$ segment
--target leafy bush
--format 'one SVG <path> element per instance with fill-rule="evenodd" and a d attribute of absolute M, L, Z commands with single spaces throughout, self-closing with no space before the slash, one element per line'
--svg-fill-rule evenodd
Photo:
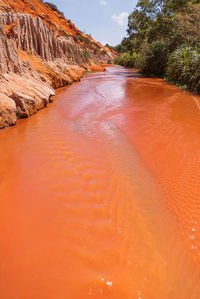
<path fill-rule="evenodd" d="M 182 46 L 178 48 L 170 55 L 166 71 L 166 75 L 168 80 L 174 83 L 176 83 L 184 86 L 191 91 L 195 92 L 196 93 L 200 93 L 200 52 L 196 49 L 189 46 Z"/>
<path fill-rule="evenodd" d="M 130 52 L 126 52 L 124 53 L 115 60 L 115 63 L 126 67 L 131 67 L 129 68 L 135 67 L 135 66 L 137 55 L 136 53 L 131 54 Z"/>
<path fill-rule="evenodd" d="M 146 73 L 159 75 L 164 75 L 165 69 L 167 64 L 168 56 L 168 49 L 167 45 L 164 41 L 160 40 L 159 40 L 152 42 L 152 44 L 143 47 L 143 48 L 137 60 L 137 66 L 142 73 Z"/>

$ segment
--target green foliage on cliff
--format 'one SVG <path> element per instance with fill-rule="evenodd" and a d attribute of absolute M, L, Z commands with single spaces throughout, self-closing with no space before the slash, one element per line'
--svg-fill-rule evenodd
<path fill-rule="evenodd" d="M 64 16 L 64 13 L 58 9 L 56 5 L 50 2 L 44 2 L 45 4 L 49 6 L 52 10 L 57 12 L 63 16 Z"/>
<path fill-rule="evenodd" d="M 83 53 L 83 55 L 86 61 L 88 61 L 90 57 L 90 55 L 88 51 L 86 50 L 84 50 Z"/>
<path fill-rule="evenodd" d="M 199 85 L 199 75 L 200 71 L 199 67 L 200 55 L 200 5 L 199 0 L 139 0 L 135 9 L 129 16 L 128 23 L 128 38 L 124 38 L 121 43 L 116 48 L 119 52 L 124 53 L 115 61 L 121 65 L 125 65 L 127 61 L 127 57 L 131 57 L 132 53 L 136 53 L 136 59 L 133 60 L 134 66 L 138 68 L 140 72 L 158 75 L 167 77 L 171 81 L 185 85 L 189 89 L 195 92 L 200 92 Z"/>
<path fill-rule="evenodd" d="M 82 42 L 87 45 L 91 46 L 92 44 L 91 40 L 89 38 L 82 36 L 84 35 L 77 34 L 76 37 L 80 40 L 78 41 Z M 89 36 L 88 34 L 87 36 Z"/>

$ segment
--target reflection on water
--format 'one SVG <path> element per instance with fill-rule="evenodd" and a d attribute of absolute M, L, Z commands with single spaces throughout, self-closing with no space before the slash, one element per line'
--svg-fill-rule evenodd
<path fill-rule="evenodd" d="M 157 79 L 142 78 L 132 71 L 117 67 L 108 69 L 105 73 L 90 74 L 80 82 L 60 90 L 52 104 L 46 109 L 28 119 L 18 122 L 17 126 L 0 132 L 1 145 L 0 150 L 0 229 L 1 241 L 0 252 L 2 259 L 0 270 L 0 294 L 3 299 L 41 298 L 56 299 L 77 298 L 150 299 L 164 299 L 175 298 L 180 299 L 200 299 L 199 248 L 199 178 L 200 144 L 199 99 Z"/>

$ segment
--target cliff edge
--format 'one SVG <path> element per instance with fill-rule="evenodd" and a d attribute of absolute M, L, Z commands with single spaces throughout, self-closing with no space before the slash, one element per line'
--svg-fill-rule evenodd
<path fill-rule="evenodd" d="M 39 0 L 0 0 L 0 46 L 1 50 L 0 55 L 0 129 L 15 124 L 18 118 L 25 118 L 37 112 L 48 104 L 51 96 L 55 94 L 55 89 L 72 83 L 81 79 L 85 71 L 104 70 L 100 63 L 106 63 L 114 60 L 116 53 L 92 39 L 92 37 L 79 31 L 71 21 L 66 19 L 59 11 L 53 10 L 46 4 Z"/>

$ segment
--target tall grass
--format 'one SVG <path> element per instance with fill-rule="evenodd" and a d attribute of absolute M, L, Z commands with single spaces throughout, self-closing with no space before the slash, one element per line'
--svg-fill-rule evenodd
<path fill-rule="evenodd" d="M 184 86 L 191 91 L 196 93 L 200 93 L 200 52 L 196 49 L 189 46 L 182 46 L 178 48 L 170 55 L 168 62 L 166 72 L 166 76 L 168 80 L 174 83 L 177 83 Z"/>

